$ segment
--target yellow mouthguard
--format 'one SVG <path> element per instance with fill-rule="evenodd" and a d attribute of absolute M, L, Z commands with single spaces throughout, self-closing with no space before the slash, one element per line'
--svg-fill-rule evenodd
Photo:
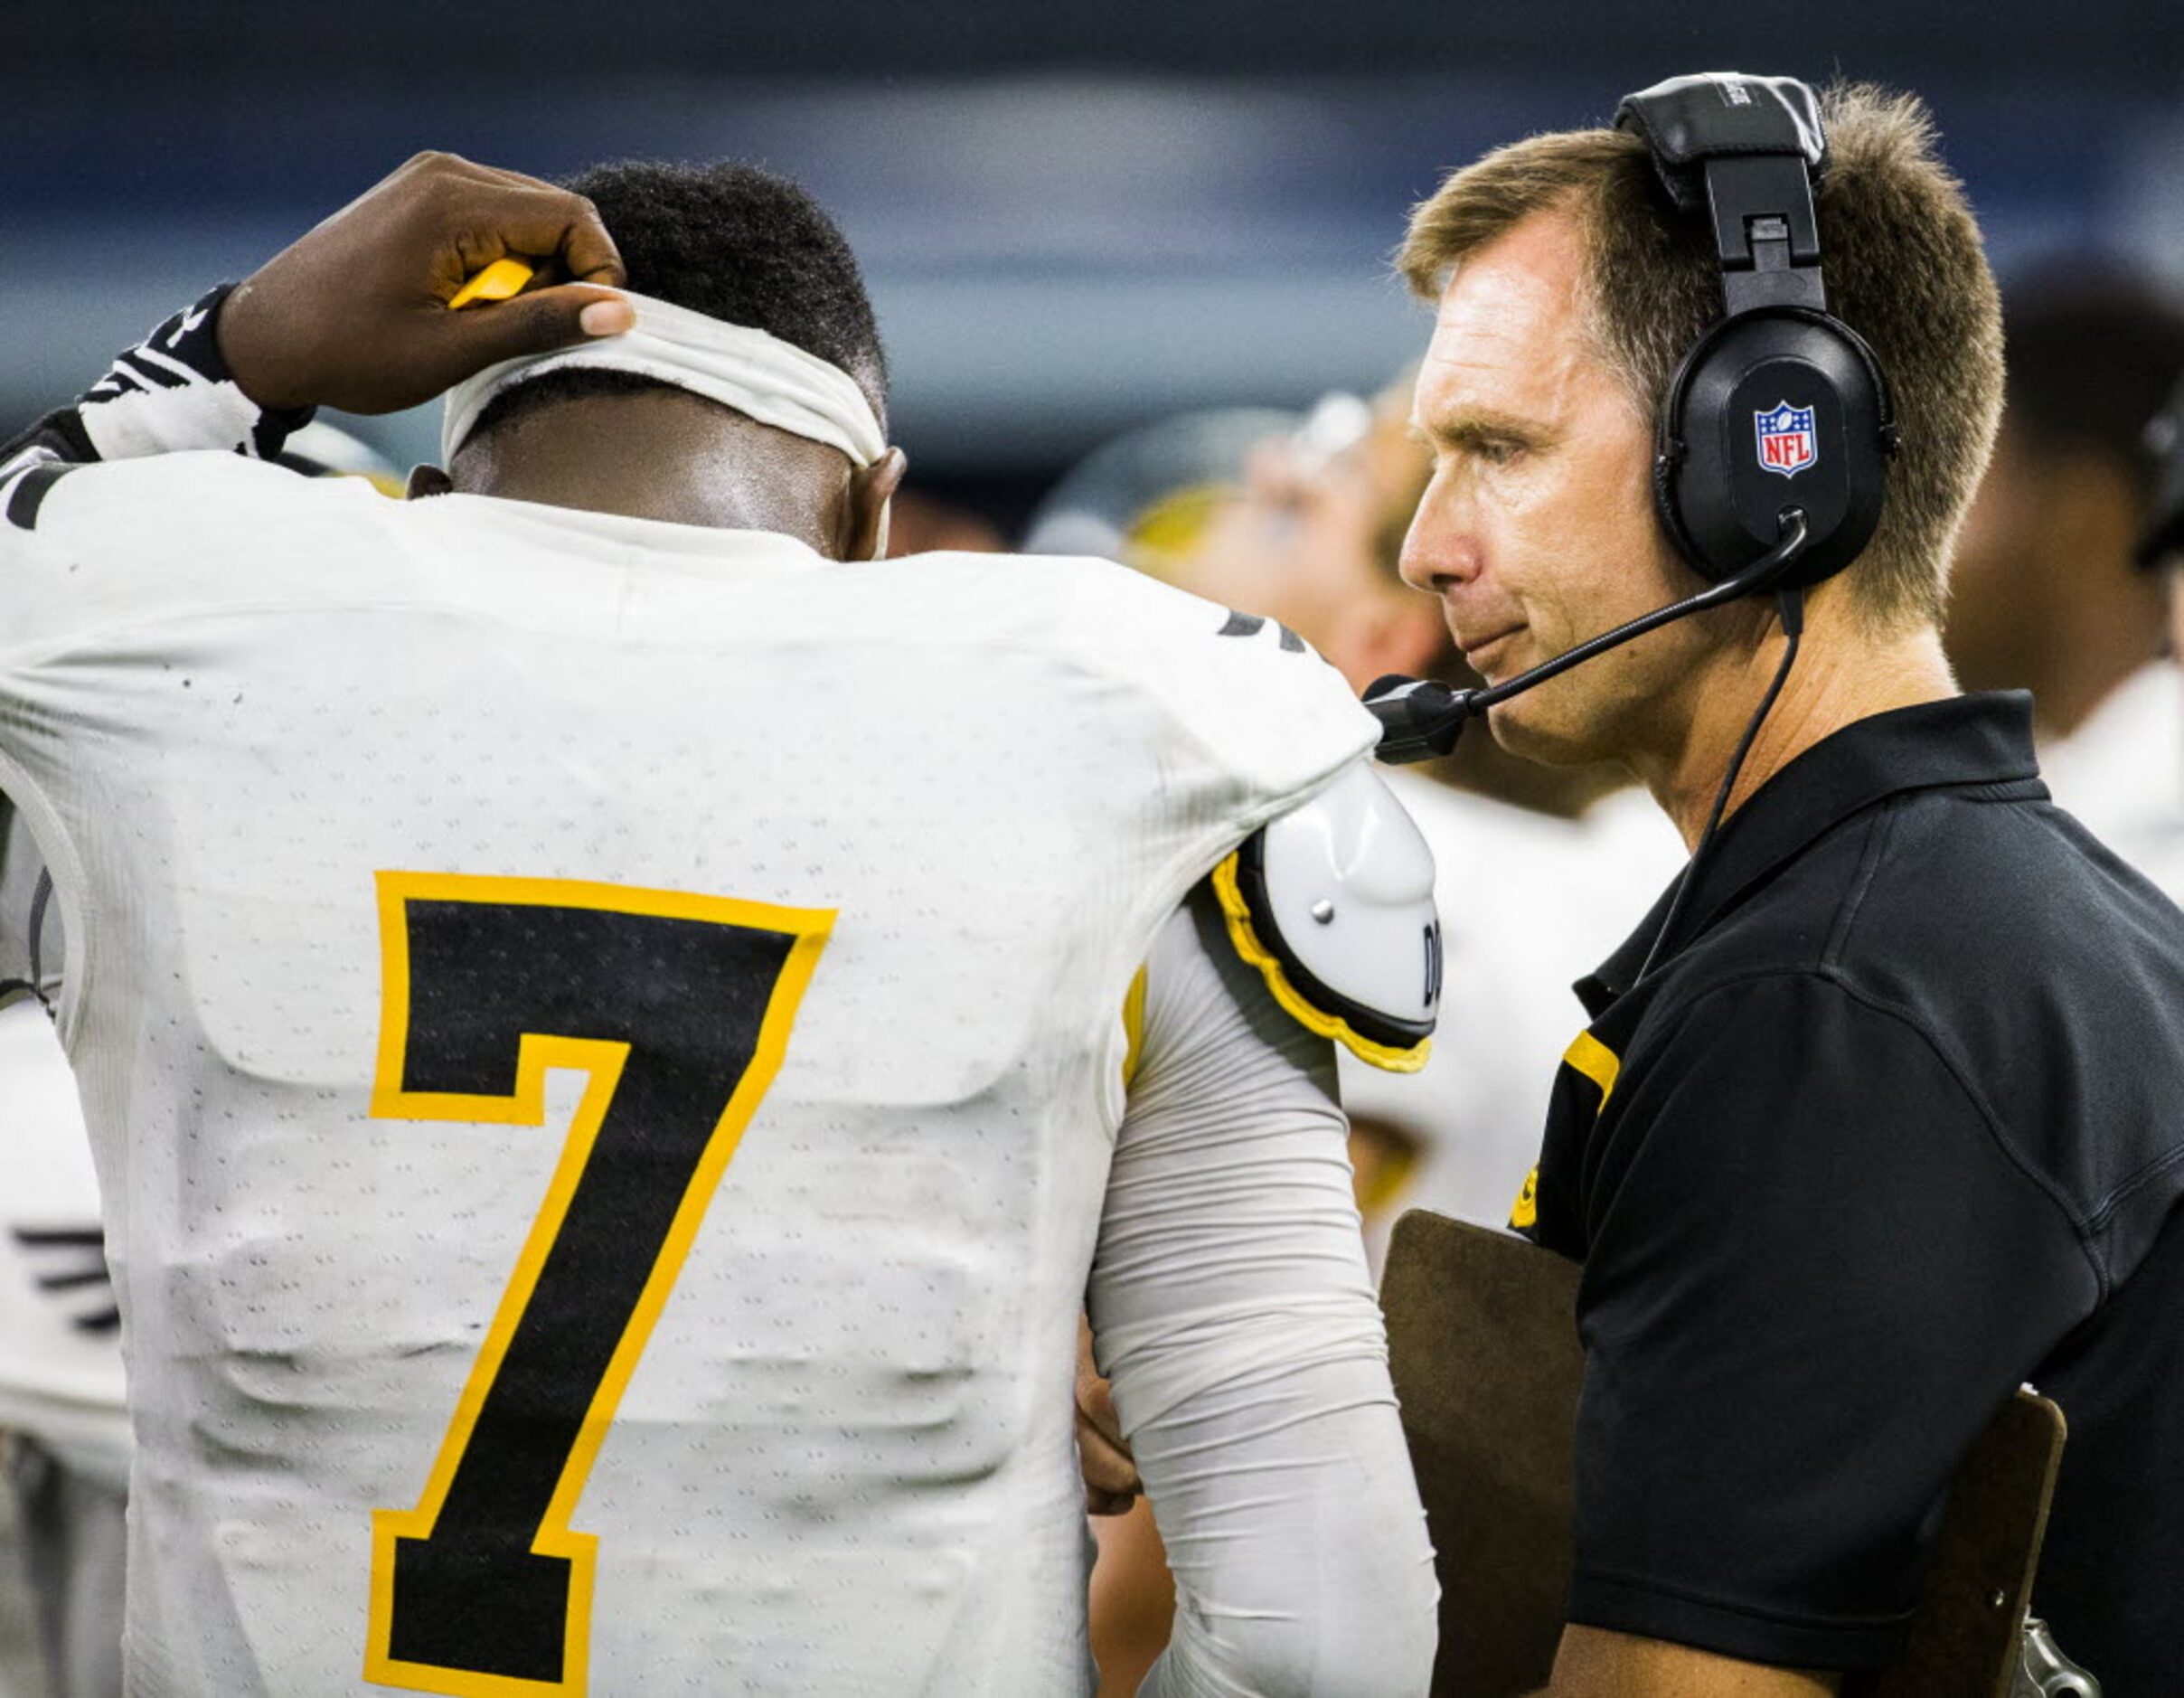
<path fill-rule="evenodd" d="M 533 268 L 521 259 L 504 258 L 494 261 L 469 278 L 448 303 L 449 309 L 459 309 L 477 302 L 495 302 L 513 297 L 530 282 L 534 274 Z"/>

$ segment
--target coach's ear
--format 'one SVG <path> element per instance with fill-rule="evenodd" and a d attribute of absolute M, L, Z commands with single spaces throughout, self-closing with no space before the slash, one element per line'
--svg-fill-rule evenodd
<path fill-rule="evenodd" d="M 849 561 L 879 560 L 886 556 L 889 502 L 902 482 L 908 461 L 901 448 L 890 447 L 877 462 L 852 474 L 843 516 L 844 531 L 840 559 Z"/>
<path fill-rule="evenodd" d="M 449 474 L 440 467 L 428 463 L 416 465 L 408 477 L 405 492 L 405 499 L 415 500 L 451 493 L 455 486 Z"/>

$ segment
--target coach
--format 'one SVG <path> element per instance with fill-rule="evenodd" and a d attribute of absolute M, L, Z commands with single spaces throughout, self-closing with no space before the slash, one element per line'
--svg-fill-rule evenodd
<path fill-rule="evenodd" d="M 2050 802 L 2036 769 L 2027 695 L 1959 695 L 1937 637 L 1951 542 L 1989 453 L 2002 393 L 1998 302 L 1975 223 L 1915 99 L 1726 76 L 1668 85 L 1625 104 L 1625 127 L 1532 137 L 1455 172 L 1414 215 L 1401 266 L 1438 312 L 1415 405 L 1436 466 L 1405 551 L 1405 576 L 1436 595 L 1471 664 L 1495 684 L 1768 554 L 1721 540 L 1756 488 L 1791 558 L 1809 521 L 1822 540 L 1757 594 L 1671 624 L 1492 708 L 1492 733 L 1508 749 L 1552 763 L 1620 759 L 1699 852 L 1629 940 L 1577 988 L 1591 1023 L 1570 1047 L 1515 1225 L 1583 1265 L 1575 1576 L 1554 1694 L 1828 1693 L 1898 1648 L 1950 1474 L 1969 1439 L 2023 1380 L 2061 1402 L 2071 1429 L 2034 1608 L 2113 1698 L 2184 1689 L 2184 915 Z M 1753 301 L 1819 335 L 1821 302 L 1850 328 L 1828 398 L 1774 393 L 1765 339 L 1672 387 L 1685 353 Z M 1793 135 L 1803 214 L 1706 156 L 1709 127 L 1750 155 L 1754 123 Z M 1868 542 L 1858 546 L 1860 478 L 1886 491 Z"/>

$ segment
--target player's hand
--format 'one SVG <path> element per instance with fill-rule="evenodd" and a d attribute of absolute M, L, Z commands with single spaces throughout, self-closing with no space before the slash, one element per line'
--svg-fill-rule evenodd
<path fill-rule="evenodd" d="M 634 321 L 634 308 L 610 290 L 626 280 L 619 253 L 589 200 L 539 180 L 438 153 L 424 152 L 282 251 L 227 296 L 215 327 L 220 350 L 236 383 L 261 408 L 286 409 L 324 404 L 359 413 L 381 413 L 419 404 L 495 361 L 625 332 Z M 532 286 L 508 301 L 450 310 L 447 304 L 471 274 L 510 254 L 526 259 L 539 273 Z"/>
<path fill-rule="evenodd" d="M 1094 1365 L 1090 1328 L 1080 1323 L 1076 1395 L 1076 1430 L 1088 1513 L 1097 1516 L 1126 1514 L 1144 1487 L 1128 1445 L 1122 1435 L 1107 1383 Z"/>

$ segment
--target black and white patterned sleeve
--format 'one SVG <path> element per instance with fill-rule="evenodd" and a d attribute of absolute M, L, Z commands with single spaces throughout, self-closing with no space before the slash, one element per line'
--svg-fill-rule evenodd
<path fill-rule="evenodd" d="M 71 405 L 46 415 L 0 448 L 0 482 L 28 466 L 54 462 L 70 464 L 131 458 L 182 450 L 224 449 L 256 458 L 275 458 L 288 436 L 311 420 L 315 409 L 262 410 L 234 382 L 221 356 L 214 332 L 219 307 L 234 285 L 222 284 L 161 325 L 141 342 L 118 356 L 109 371 Z"/>

